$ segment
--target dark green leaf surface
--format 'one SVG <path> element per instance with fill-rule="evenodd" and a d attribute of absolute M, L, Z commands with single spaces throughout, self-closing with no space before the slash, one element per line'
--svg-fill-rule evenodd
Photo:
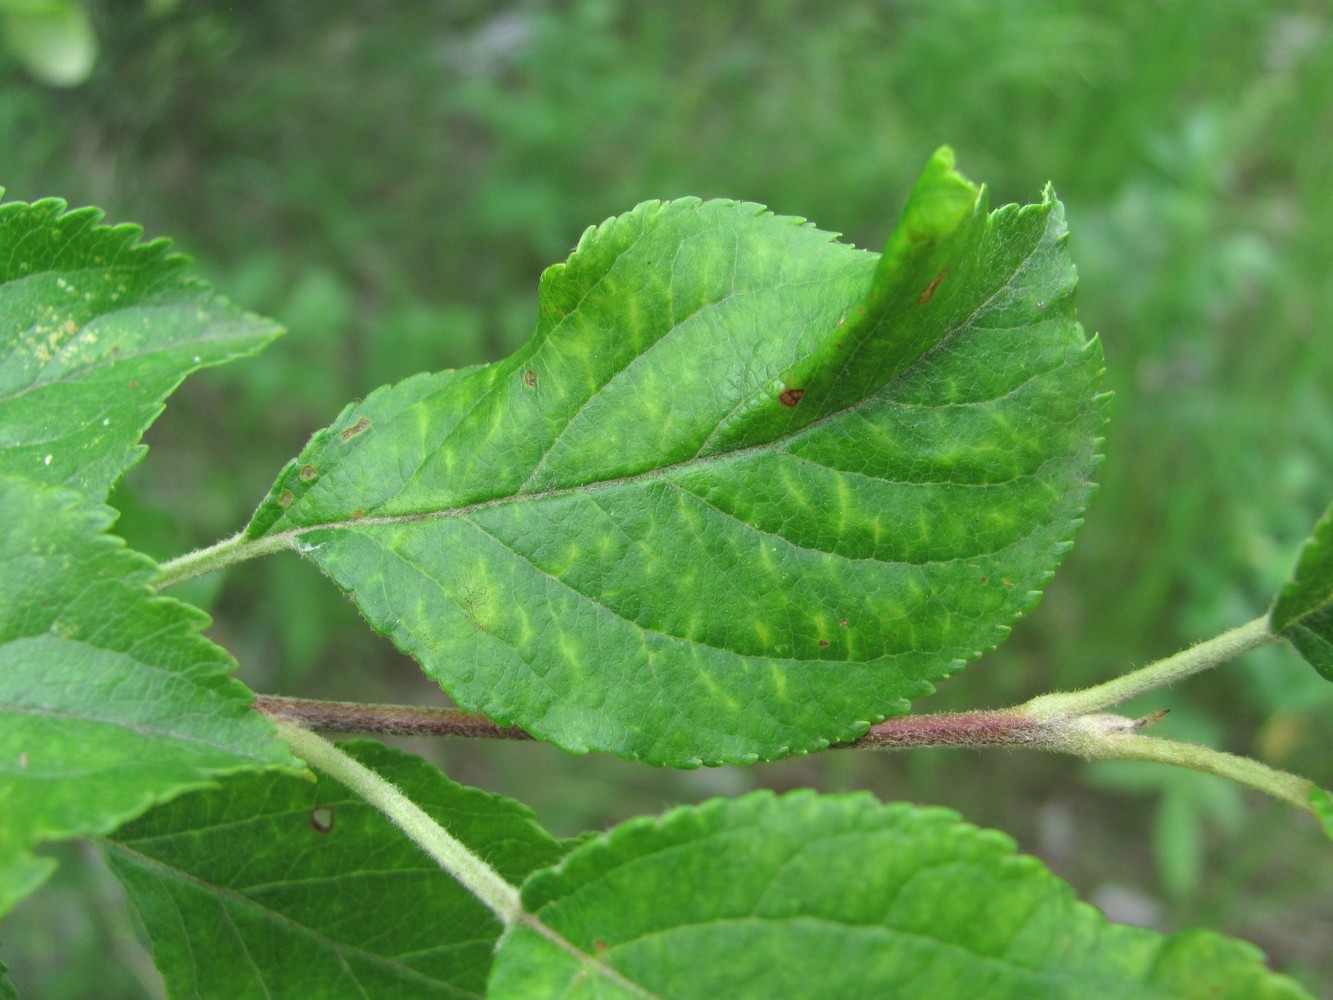
<path fill-rule="evenodd" d="M 766 792 L 672 812 L 659 821 L 635 819 L 573 852 L 557 868 L 532 875 L 523 889 L 524 907 L 572 950 L 518 923 L 502 940 L 492 974 L 490 997 L 508 1000 L 588 997 L 757 998 L 823 997 L 909 1000 L 1051 1000 L 1065 998 L 1256 1000 L 1305 996 L 1295 984 L 1266 970 L 1255 947 L 1200 930 L 1168 936 L 1109 923 L 1034 859 L 1015 855 L 1009 838 L 963 824 L 950 811 L 881 804 L 868 795 L 825 797 L 803 792 L 777 798 Z"/>
<path fill-rule="evenodd" d="M 1333 505 L 1314 526 L 1312 535 L 1304 545 L 1292 576 L 1280 592 L 1270 614 L 1271 629 L 1285 638 L 1327 679 L 1333 680 Z"/>
<path fill-rule="evenodd" d="M 270 723 L 249 708 L 253 695 L 229 675 L 235 664 L 225 652 L 198 634 L 209 621 L 202 612 L 156 594 L 149 585 L 157 565 L 104 532 L 114 513 L 70 491 L 0 474 L 0 580 L 0 794 L 0 914 L 38 885 L 54 866 L 54 861 L 32 857 L 31 849 L 42 840 L 103 833 L 180 792 L 209 785 L 215 776 L 247 769 L 300 765 L 274 736 Z"/>
<path fill-rule="evenodd" d="M 149 931 L 157 961 L 172 997 L 217 996 L 220 983 L 227 998 L 310 997 L 350 1000 L 482 996 L 500 926 L 489 911 L 374 809 L 328 778 L 314 782 L 278 775 L 240 775 L 216 789 L 184 796 L 121 829 L 105 849 L 113 871 L 122 881 Z M 343 748 L 394 784 L 513 883 L 556 860 L 566 849 L 539 827 L 529 811 L 518 803 L 455 784 L 427 762 L 367 740 Z"/>
<path fill-rule="evenodd" d="M 4 962 L 0 960 L 0 1000 L 17 1000 L 18 993 L 6 975 L 8 968 Z"/>
<path fill-rule="evenodd" d="M 1086 499 L 1104 408 L 1097 396 L 1101 355 L 1076 322 L 1062 208 L 1049 191 L 1041 204 L 987 212 L 983 193 L 958 175 L 943 150 L 918 184 L 882 257 L 842 245 L 812 226 L 733 201 L 649 203 L 586 232 L 572 258 L 542 275 L 537 333 L 518 353 L 495 365 L 411 378 L 350 407 L 286 469 L 247 530 L 250 538 L 284 535 L 350 593 L 376 628 L 418 659 L 459 703 L 575 751 L 594 749 L 681 766 L 776 757 L 854 738 L 999 640 L 1032 604 L 1068 545 Z"/>
<path fill-rule="evenodd" d="M 169 253 L 167 241 L 139 244 L 139 227 L 97 225 L 102 214 L 93 208 L 66 212 L 63 201 L 52 199 L 33 204 L 13 203 L 0 206 L 0 472 L 18 473 L 51 484 L 68 485 L 101 500 L 124 471 L 142 457 L 141 433 L 161 412 L 164 400 L 190 372 L 255 352 L 281 331 L 272 322 L 247 314 L 186 273 L 187 258 Z"/>

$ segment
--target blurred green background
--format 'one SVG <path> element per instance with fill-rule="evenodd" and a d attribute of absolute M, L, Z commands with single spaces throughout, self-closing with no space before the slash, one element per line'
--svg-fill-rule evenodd
<path fill-rule="evenodd" d="M 1333 15 L 1326 3 L 972 0 L 643 4 L 588 2 L 220 5 L 61 1 L 86 13 L 92 71 L 73 87 L 48 84 L 15 20 L 0 20 L 0 181 L 12 200 L 57 195 L 174 238 L 222 292 L 291 329 L 266 355 L 191 379 L 150 434 L 151 453 L 114 494 L 129 543 L 165 559 L 240 528 L 284 462 L 347 401 L 414 372 L 501 358 L 532 331 L 540 269 L 565 257 L 584 228 L 648 198 L 727 195 L 806 217 L 862 246 L 881 246 L 914 177 L 937 144 L 952 143 L 965 173 L 990 185 L 993 203 L 1034 200 L 1049 178 L 1068 206 L 1083 322 L 1103 338 L 1115 404 L 1097 494 L 1071 556 L 1012 638 L 918 708 L 1002 707 L 1040 692 L 1092 684 L 1262 613 L 1333 488 Z M 762 766 L 673 773 L 608 759 L 575 758 L 545 746 L 409 742 L 459 779 L 523 799 L 559 834 L 754 786 L 870 789 L 884 798 L 949 805 L 977 824 L 1005 829 L 1113 917 L 1169 930 L 1198 923 L 1251 940 L 1316 992 L 1333 995 L 1333 853 L 1306 817 L 1208 777 L 1149 766 L 1096 766 L 1033 754 L 937 750 L 899 756 L 843 751 Z M 438 688 L 362 624 L 352 606 L 294 556 L 278 556 L 180 590 L 215 615 L 214 637 L 239 658 L 242 678 L 263 692 L 445 704 Z M 160 996 L 136 926 L 90 851 L 74 846 L 56 879 L 0 926 L 1 953 L 27 1000 Z M 1206 741 L 1333 785 L 1333 687 L 1276 646 L 1128 708 L 1173 710 L 1160 735 Z"/>

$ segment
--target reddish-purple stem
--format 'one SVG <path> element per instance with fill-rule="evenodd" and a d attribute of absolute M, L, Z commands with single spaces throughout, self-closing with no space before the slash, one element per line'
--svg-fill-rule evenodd
<path fill-rule="evenodd" d="M 410 736 L 452 736 L 474 738 L 530 740 L 531 736 L 520 728 L 500 726 L 484 716 L 457 709 L 367 704 L 259 695 L 254 707 L 265 715 L 290 720 L 315 731 Z M 1012 709 L 908 716 L 891 719 L 872 726 L 862 738 L 838 746 L 847 748 L 896 749 L 938 746 L 1026 746 L 1043 743 L 1048 733 L 1044 724 Z"/>

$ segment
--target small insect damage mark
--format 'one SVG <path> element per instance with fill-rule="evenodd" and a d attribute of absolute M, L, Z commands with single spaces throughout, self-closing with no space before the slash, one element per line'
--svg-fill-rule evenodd
<path fill-rule="evenodd" d="M 805 394 L 805 388 L 788 388 L 778 395 L 779 400 L 782 405 L 789 407 L 794 407 L 799 404 Z"/>
<path fill-rule="evenodd" d="M 279 495 L 277 501 L 281 507 L 286 508 L 290 506 L 294 500 L 294 495 L 291 490 L 284 489 Z"/>
<path fill-rule="evenodd" d="M 371 426 L 371 420 L 363 416 L 353 425 L 340 432 L 339 436 L 342 441 L 345 442 L 362 433 Z"/>
<path fill-rule="evenodd" d="M 841 628 L 845 629 L 849 627 L 849 623 L 848 619 L 844 618 L 840 620 L 839 625 Z"/>
<path fill-rule="evenodd" d="M 524 385 L 531 389 L 536 389 L 538 382 L 537 373 L 533 370 L 529 369 L 524 371 L 522 378 Z"/>
<path fill-rule="evenodd" d="M 923 290 L 918 297 L 917 302 L 918 305 L 923 305 L 930 301 L 937 289 L 948 273 L 948 269 L 946 268 L 938 273 Z"/>
<path fill-rule="evenodd" d="M 318 806 L 311 810 L 309 819 L 311 827 L 320 834 L 329 834 L 333 829 L 335 820 L 333 808 L 329 806 Z"/>
<path fill-rule="evenodd" d="M 313 465 L 307 464 L 300 469 L 299 478 L 304 482 L 309 482 L 316 478 L 317 474 L 317 470 Z"/>

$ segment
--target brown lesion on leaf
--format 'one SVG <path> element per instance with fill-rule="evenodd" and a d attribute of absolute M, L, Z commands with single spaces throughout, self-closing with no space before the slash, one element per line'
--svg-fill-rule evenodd
<path fill-rule="evenodd" d="M 371 426 L 371 420 L 363 416 L 353 425 L 340 432 L 339 436 L 342 441 L 345 442 L 362 433 Z"/>
<path fill-rule="evenodd" d="M 805 388 L 788 388 L 779 394 L 779 400 L 782 405 L 789 407 L 795 407 L 801 400 L 805 394 Z"/>
<path fill-rule="evenodd" d="M 332 806 L 318 806 L 310 811 L 310 825 L 317 832 L 321 834 L 327 834 L 331 832 L 334 826 L 334 812 Z"/>
<path fill-rule="evenodd" d="M 277 501 L 281 507 L 286 508 L 290 506 L 294 499 L 294 495 L 291 490 L 284 489 L 278 496 Z"/>
<path fill-rule="evenodd" d="M 923 305 L 930 301 L 937 289 L 948 273 L 948 269 L 946 268 L 938 273 L 923 290 L 918 297 L 917 302 L 918 305 Z"/>
<path fill-rule="evenodd" d="M 317 475 L 317 470 L 313 465 L 307 464 L 300 469 L 299 478 L 304 482 L 311 482 Z"/>
<path fill-rule="evenodd" d="M 821 638 L 818 642 L 819 649 L 828 648 L 830 645 L 829 641 Z"/>
<path fill-rule="evenodd" d="M 351 520 L 357 520 L 364 517 L 366 514 L 366 510 L 362 507 L 351 512 L 349 516 Z"/>
<path fill-rule="evenodd" d="M 534 370 L 530 369 L 524 371 L 522 378 L 524 385 L 531 389 L 536 389 L 538 382 L 537 374 Z"/>

